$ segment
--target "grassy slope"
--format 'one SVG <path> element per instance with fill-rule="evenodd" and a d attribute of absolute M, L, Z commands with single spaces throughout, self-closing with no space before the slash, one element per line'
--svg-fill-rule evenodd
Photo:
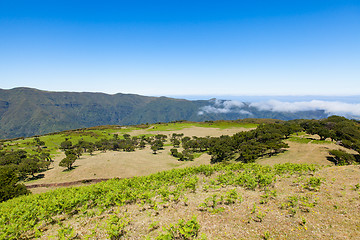
<path fill-rule="evenodd" d="M 1 214 L 0 225 L 10 221 L 10 225 L 6 224 L 2 231 L 13 232 L 17 238 L 23 236 L 36 237 L 38 233 L 42 239 L 55 238 L 70 238 L 75 236 L 85 239 L 105 239 L 110 237 L 113 229 L 124 234 L 124 239 L 145 239 L 145 235 L 155 239 L 170 223 L 176 223 L 180 219 L 188 220 L 195 215 L 200 226 L 199 235 L 204 234 L 210 239 L 345 239 L 356 239 L 360 237 L 360 213 L 352 210 L 360 204 L 359 176 L 360 170 L 358 166 L 335 167 L 324 167 L 314 172 L 314 168 L 300 165 L 284 165 L 271 168 L 265 166 L 236 164 L 227 166 L 216 165 L 173 170 L 130 180 L 117 180 L 80 188 L 59 189 L 45 194 L 23 197 L 0 204 Z M 272 158 L 258 160 L 263 164 L 273 164 L 286 161 L 299 162 L 316 162 L 316 158 L 321 158 L 322 164 L 328 164 L 324 148 L 339 147 L 332 143 L 314 144 L 314 140 L 303 140 L 312 137 L 301 135 L 289 138 L 290 150 Z M 154 125 L 163 131 L 178 131 L 186 128 L 188 123 L 173 125 Z M 107 130 L 90 130 L 104 137 L 121 130 L 114 128 Z M 233 189 L 237 195 L 233 203 L 224 203 Z M 309 149 L 313 150 L 308 157 L 295 159 L 302 152 L 309 153 Z M 54 146 L 66 135 L 60 135 L 57 140 L 54 134 Z M 74 133 L 70 136 L 74 139 L 83 137 Z M 31 224 L 31 220 L 39 218 L 39 222 Z M 315 151 L 318 155 L 311 160 L 311 156 Z M 146 130 L 150 133 L 155 130 L 151 128 Z M 210 128 L 215 125 L 202 125 Z M 8 235 L 0 235 L 5 239 Z M 27 229 L 25 234 L 20 232 Z"/>
<path fill-rule="evenodd" d="M 86 187 L 76 188 L 60 189 L 43 194 L 22 197 L 0 204 L 1 214 L 2 240 L 11 236 L 17 238 L 24 237 L 59 238 L 63 237 L 67 239 L 72 237 L 96 239 L 106 239 L 113 234 L 110 228 L 122 233 L 125 239 L 145 239 L 145 235 L 155 239 L 169 223 L 176 223 L 180 219 L 188 220 L 195 214 L 200 225 L 199 235 L 204 234 L 210 239 L 259 239 L 269 237 L 277 239 L 355 239 L 359 237 L 359 222 L 360 216 L 358 211 L 352 211 L 360 202 L 358 184 L 359 168 L 353 166 L 324 168 L 314 172 L 315 167 L 307 165 L 277 165 L 272 168 L 258 165 L 234 164 L 236 165 L 215 165 L 173 170 L 144 177 L 137 177 L 127 180 L 114 180 Z M 129 223 L 123 225 L 124 220 Z"/>

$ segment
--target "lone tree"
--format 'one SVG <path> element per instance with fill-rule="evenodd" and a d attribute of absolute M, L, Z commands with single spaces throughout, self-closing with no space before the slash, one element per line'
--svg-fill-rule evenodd
<path fill-rule="evenodd" d="M 72 154 L 69 155 L 60 161 L 59 166 L 64 167 L 65 167 L 69 170 L 73 169 L 72 168 L 72 166 L 77 158 L 77 156 Z"/>

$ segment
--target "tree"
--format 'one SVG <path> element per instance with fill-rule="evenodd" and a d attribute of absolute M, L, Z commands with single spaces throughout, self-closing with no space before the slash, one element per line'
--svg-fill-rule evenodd
<path fill-rule="evenodd" d="M 152 145 L 151 148 L 151 149 L 153 152 L 153 154 L 157 154 L 157 152 L 159 149 L 160 148 L 156 145 Z"/>
<path fill-rule="evenodd" d="M 77 146 L 74 150 L 74 152 L 79 159 L 82 154 L 83 150 L 81 146 Z"/>
<path fill-rule="evenodd" d="M 37 164 L 39 164 L 40 169 L 44 169 L 49 170 L 50 162 L 51 161 L 41 161 Z"/>
<path fill-rule="evenodd" d="M 335 159 L 335 164 L 338 165 L 342 166 L 343 165 L 347 165 L 351 164 L 356 161 L 356 159 L 353 154 L 350 154 L 342 150 L 330 150 L 329 152 L 333 157 L 334 161 Z"/>
<path fill-rule="evenodd" d="M 156 136 L 155 134 L 155 139 L 160 140 L 163 142 L 166 141 L 167 137 L 166 135 L 161 134 L 157 134 Z"/>
<path fill-rule="evenodd" d="M 42 152 L 39 157 L 43 160 L 45 160 L 51 162 L 52 161 L 51 156 L 49 152 Z"/>
<path fill-rule="evenodd" d="M 40 163 L 39 165 L 39 160 L 35 158 L 25 158 L 19 165 L 19 170 L 24 177 L 29 174 L 33 176 L 31 177 L 35 177 L 35 173 L 39 172 L 41 168 Z"/>
<path fill-rule="evenodd" d="M 209 153 L 211 156 L 211 163 L 221 162 L 230 159 L 234 154 L 234 153 L 232 149 L 229 136 L 223 137 L 223 136 L 216 140 L 210 148 L 209 146 Z"/>
<path fill-rule="evenodd" d="M 163 143 L 162 141 L 158 139 L 158 140 L 153 141 L 151 145 L 153 146 L 157 146 L 158 149 L 162 149 L 164 144 Z"/>
<path fill-rule="evenodd" d="M 180 143 L 180 141 L 179 140 L 175 138 L 176 139 L 173 139 L 171 140 L 173 144 L 174 147 L 179 147 Z"/>
<path fill-rule="evenodd" d="M 187 150 L 183 150 L 182 153 L 182 155 L 181 160 L 192 161 L 194 159 L 194 155 L 192 154 L 191 153 L 191 152 Z"/>
<path fill-rule="evenodd" d="M 95 146 L 92 144 L 91 143 L 88 147 L 88 151 L 91 156 L 92 156 L 94 151 L 95 151 Z"/>
<path fill-rule="evenodd" d="M 0 202 L 6 201 L 6 200 L 22 195 L 31 193 L 26 189 L 26 188 L 24 184 L 18 184 L 18 178 L 15 172 L 15 169 L 13 169 L 9 167 L 0 167 L 0 183 L 1 181 L 0 188 Z"/>
<path fill-rule="evenodd" d="M 72 155 L 77 155 L 75 149 L 69 149 L 65 151 L 65 155 L 67 156 Z"/>
<path fill-rule="evenodd" d="M 40 138 L 39 137 L 35 137 L 34 140 L 34 141 L 37 147 L 38 146 L 44 146 L 45 144 L 45 142 L 40 140 Z"/>
<path fill-rule="evenodd" d="M 170 151 L 172 156 L 177 157 L 178 155 L 178 150 L 175 148 L 174 148 L 170 149 Z"/>
<path fill-rule="evenodd" d="M 76 155 L 71 154 L 69 155 L 60 161 L 59 166 L 64 167 L 65 167 L 69 170 L 73 169 L 72 168 L 72 166 L 75 162 L 77 158 Z"/>
<path fill-rule="evenodd" d="M 300 132 L 302 130 L 299 124 L 289 121 L 290 122 L 285 122 L 282 126 L 281 131 L 284 133 L 285 137 L 286 138 L 287 138 L 292 134 L 298 132 Z"/>
<path fill-rule="evenodd" d="M 142 149 L 144 149 L 146 145 L 145 141 L 143 140 L 142 139 L 139 145 L 139 148 Z"/>
<path fill-rule="evenodd" d="M 72 142 L 70 140 L 66 140 L 62 142 L 61 141 L 60 147 L 61 149 L 66 150 L 71 148 L 72 146 Z"/>

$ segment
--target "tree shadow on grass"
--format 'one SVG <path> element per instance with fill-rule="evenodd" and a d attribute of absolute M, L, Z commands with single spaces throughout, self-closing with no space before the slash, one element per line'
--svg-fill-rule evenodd
<path fill-rule="evenodd" d="M 354 154 L 355 160 L 357 163 L 360 163 L 360 154 Z"/>
<path fill-rule="evenodd" d="M 338 163 L 338 162 L 335 158 L 331 156 L 328 156 L 326 157 L 328 161 L 333 162 L 336 166 Z"/>
<path fill-rule="evenodd" d="M 69 172 L 77 168 L 79 166 L 73 166 L 69 169 L 67 168 L 62 171 L 63 172 Z"/>
<path fill-rule="evenodd" d="M 40 179 L 44 178 L 45 175 L 43 174 L 38 174 L 34 176 L 33 175 L 30 179 L 29 177 L 27 181 L 37 180 Z"/>

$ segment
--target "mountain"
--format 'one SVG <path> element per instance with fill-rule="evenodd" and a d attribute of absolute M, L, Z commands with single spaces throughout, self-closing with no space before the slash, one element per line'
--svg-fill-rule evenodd
<path fill-rule="evenodd" d="M 206 101 L 191 101 L 161 97 L 149 97 L 131 94 L 117 94 L 111 95 L 102 93 L 56 92 L 43 91 L 29 88 L 16 88 L 9 90 L 4 90 L 0 89 L 0 138 L 8 138 L 41 134 L 69 129 L 88 127 L 102 125 L 119 125 L 160 122 L 159 121 L 165 122 L 183 119 L 197 119 L 197 109 L 209 103 Z"/>
<path fill-rule="evenodd" d="M 328 117 L 324 111 L 277 112 L 257 108 L 248 103 L 235 102 L 215 99 L 194 101 L 164 97 L 151 97 L 132 94 L 123 94 L 119 93 L 113 95 L 101 93 L 77 92 L 54 92 L 22 87 L 8 90 L 0 89 L 0 138 L 7 138 L 24 137 L 65 130 L 103 125 L 132 125 L 146 123 L 167 122 L 181 120 L 197 121 L 216 120 L 229 120 L 245 118 L 271 118 L 285 120 L 300 118 L 312 118 L 316 119 Z"/>

